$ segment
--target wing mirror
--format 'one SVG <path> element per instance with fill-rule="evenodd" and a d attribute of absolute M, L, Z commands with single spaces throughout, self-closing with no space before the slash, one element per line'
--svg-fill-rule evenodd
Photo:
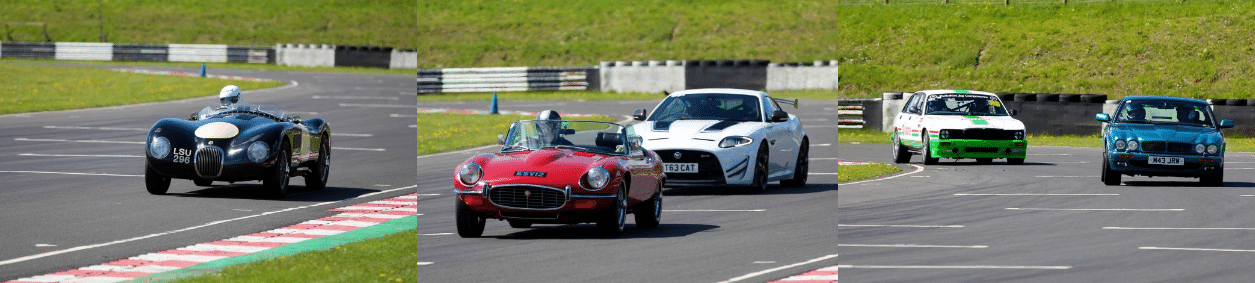
<path fill-rule="evenodd" d="M 504 135 L 499 134 L 498 136 L 497 134 L 497 144 L 500 145 L 504 145 L 505 142 Z"/>
<path fill-rule="evenodd" d="M 1012 109 L 1008 108 L 1008 112 L 1010 116 L 1015 116 L 1017 115 L 1019 111 L 1015 109 Z"/>
<path fill-rule="evenodd" d="M 632 151 L 641 151 L 642 149 L 643 138 L 639 136 L 633 136 L 628 138 L 629 146 Z"/>
<path fill-rule="evenodd" d="M 772 122 L 781 122 L 788 121 L 789 117 L 787 113 L 783 111 L 779 110 L 776 110 L 772 112 L 771 119 Z"/>
<path fill-rule="evenodd" d="M 643 121 L 646 119 L 647 113 L 646 109 L 637 109 L 633 112 L 632 117 L 633 119 L 639 121 Z"/>
<path fill-rule="evenodd" d="M 197 113 L 193 113 L 189 116 L 188 120 L 190 121 L 194 121 L 198 120 L 198 116 Z"/>
<path fill-rule="evenodd" d="M 1095 115 L 1095 119 L 1098 121 L 1103 122 L 1111 122 L 1110 115 L 1106 113 L 1099 113 Z"/>
<path fill-rule="evenodd" d="M 1219 128 L 1232 128 L 1235 126 L 1235 122 L 1233 120 L 1229 119 L 1224 119 L 1220 121 Z"/>

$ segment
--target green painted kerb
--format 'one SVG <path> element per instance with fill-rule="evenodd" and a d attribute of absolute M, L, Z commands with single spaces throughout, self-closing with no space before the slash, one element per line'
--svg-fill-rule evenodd
<path fill-rule="evenodd" d="M 307 251 L 326 250 L 342 245 L 385 236 L 413 229 L 417 226 L 417 216 L 409 216 L 347 232 L 285 245 L 254 253 L 227 258 L 200 264 L 177 270 L 155 274 L 135 279 L 129 282 L 168 282 L 183 278 L 194 277 L 209 274 L 230 266 L 284 256 L 288 256 Z"/>

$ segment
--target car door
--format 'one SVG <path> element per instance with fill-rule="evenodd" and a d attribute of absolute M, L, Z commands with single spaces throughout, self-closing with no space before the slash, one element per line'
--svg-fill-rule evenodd
<path fill-rule="evenodd" d="M 780 122 L 770 121 L 771 113 L 777 110 L 781 110 L 769 96 L 763 96 L 760 100 L 761 108 L 764 114 L 764 120 L 767 124 L 766 131 L 766 135 L 769 153 L 768 176 L 771 177 L 783 175 L 786 168 L 791 168 L 792 162 L 796 160 L 796 141 L 792 140 L 790 121 Z"/>
<path fill-rule="evenodd" d="M 634 131 L 633 127 L 628 127 L 624 132 L 626 137 L 624 140 L 624 146 L 628 153 L 623 158 L 622 166 L 632 175 L 629 191 L 629 199 L 641 201 L 645 200 L 651 197 L 655 184 L 657 184 L 657 176 L 661 172 L 656 172 L 654 165 L 658 161 L 655 156 L 647 153 L 642 146 L 633 146 L 633 142 L 639 144 L 641 138 Z"/>
<path fill-rule="evenodd" d="M 895 133 L 903 143 L 914 146 L 922 144 L 921 124 L 922 120 L 922 104 L 925 94 L 921 93 L 914 93 L 908 100 L 901 111 L 896 118 L 895 122 L 896 126 Z"/>

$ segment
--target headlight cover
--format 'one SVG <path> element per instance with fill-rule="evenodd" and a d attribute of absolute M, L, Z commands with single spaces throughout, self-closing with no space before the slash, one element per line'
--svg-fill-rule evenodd
<path fill-rule="evenodd" d="M 1116 140 L 1114 143 L 1115 149 L 1118 150 L 1125 150 L 1127 145 L 1125 141 L 1123 140 Z"/>
<path fill-rule="evenodd" d="M 939 133 L 939 139 L 949 139 L 951 135 L 950 130 L 940 130 Z"/>
<path fill-rule="evenodd" d="M 264 162 L 269 153 L 269 148 L 264 142 L 260 141 L 255 141 L 248 146 L 247 151 L 247 156 L 251 161 L 256 163 L 260 163 Z"/>
<path fill-rule="evenodd" d="M 1128 150 L 1131 151 L 1135 151 L 1138 149 L 1139 145 L 1139 143 L 1135 140 L 1130 140 L 1128 143 Z"/>
<path fill-rule="evenodd" d="M 1024 130 L 1020 130 L 1015 132 L 1013 138 L 1016 140 L 1024 140 L 1025 138 L 1025 132 Z"/>
<path fill-rule="evenodd" d="M 585 182 L 587 185 L 586 189 L 593 191 L 599 190 L 603 188 L 608 182 L 610 178 L 610 175 L 608 171 L 601 167 L 596 167 L 587 171 L 584 177 Z"/>
<path fill-rule="evenodd" d="M 168 156 L 171 151 L 171 145 L 167 138 L 161 137 L 155 137 L 150 141 L 148 151 L 149 155 L 153 157 L 158 159 L 162 159 Z"/>
<path fill-rule="evenodd" d="M 1194 151 L 1198 154 L 1202 154 L 1205 152 L 1206 148 L 1206 146 L 1200 143 L 1194 146 Z"/>
<path fill-rule="evenodd" d="M 467 164 L 460 167 L 457 173 L 457 177 L 462 184 L 468 186 L 472 186 L 480 180 L 482 176 L 483 171 L 482 167 L 477 164 L 472 162 Z"/>
<path fill-rule="evenodd" d="M 718 145 L 721 148 L 730 148 L 744 145 L 749 144 L 754 141 L 748 137 L 742 136 L 729 136 L 721 140 Z"/>
<path fill-rule="evenodd" d="M 1208 154 L 1214 155 L 1218 154 L 1218 146 L 1214 144 L 1212 144 L 1207 146 L 1206 150 Z"/>

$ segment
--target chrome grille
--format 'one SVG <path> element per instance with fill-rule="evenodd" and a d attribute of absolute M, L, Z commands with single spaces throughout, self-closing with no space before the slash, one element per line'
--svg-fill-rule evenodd
<path fill-rule="evenodd" d="M 490 188 L 488 193 L 490 201 L 499 206 L 508 208 L 541 210 L 548 209 L 556 209 L 564 206 L 567 200 L 566 193 L 562 190 L 549 187 L 525 185 L 504 185 Z"/>
<path fill-rule="evenodd" d="M 219 176 L 222 170 L 223 158 L 222 150 L 219 147 L 207 146 L 197 150 L 195 157 L 195 168 L 198 175 L 202 177 L 210 178 Z"/>

